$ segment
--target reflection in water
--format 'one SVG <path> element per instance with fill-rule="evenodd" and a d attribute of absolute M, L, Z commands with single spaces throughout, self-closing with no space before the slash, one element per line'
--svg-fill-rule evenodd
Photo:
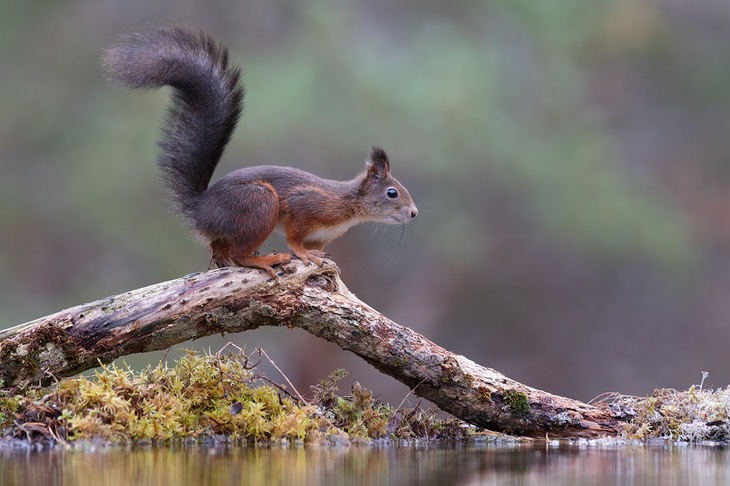
<path fill-rule="evenodd" d="M 110 485 L 196 485 L 393 484 L 469 484 L 646 484 L 679 485 L 694 484 L 730 484 L 730 451 L 724 448 L 635 446 L 613 447 L 581 447 L 573 445 L 554 447 L 516 445 L 470 444 L 453 447 L 390 446 L 378 447 L 357 446 L 345 447 L 322 446 L 257 448 L 250 447 L 212 448 L 205 447 L 116 449 L 112 448 L 94 452 L 80 451 L 21 452 L 8 450 L 0 452 L 0 485 L 73 485 L 77 484 Z"/>

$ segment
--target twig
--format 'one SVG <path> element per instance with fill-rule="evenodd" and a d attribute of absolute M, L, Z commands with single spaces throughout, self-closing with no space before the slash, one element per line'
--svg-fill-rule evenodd
<path fill-rule="evenodd" d="M 281 375 L 303 403 L 308 406 L 310 405 L 308 403 L 297 390 L 288 378 L 283 372 L 268 355 L 262 348 L 258 348 L 261 354 L 263 354 L 267 358 L 270 363 Z"/>
<path fill-rule="evenodd" d="M 264 381 L 268 383 L 287 395 L 291 398 L 296 401 L 300 401 L 306 405 L 308 405 L 306 401 L 301 400 L 301 397 L 297 397 L 287 390 L 281 385 L 275 382 L 267 377 L 263 375 L 256 375 L 255 378 L 256 379 Z"/>
<path fill-rule="evenodd" d="M 621 399 L 638 399 L 642 398 L 637 396 L 631 395 L 625 395 L 618 392 L 603 392 L 587 402 L 588 404 L 603 403 L 607 403 L 611 404 Z"/>
<path fill-rule="evenodd" d="M 226 377 L 233 381 L 240 383 L 246 383 L 225 372 L 223 370 L 221 355 L 224 349 L 229 346 L 235 347 L 239 352 L 244 361 L 244 369 L 248 370 L 253 368 L 248 368 L 248 358 L 245 354 L 244 350 L 240 347 L 230 341 L 220 349 L 215 355 L 216 359 L 216 365 L 218 369 L 220 377 L 220 381 L 224 391 L 224 397 L 228 397 L 228 392 L 223 378 Z"/>
<path fill-rule="evenodd" d="M 426 379 L 424 379 L 414 387 L 408 392 L 400 403 L 396 410 L 396 412 L 400 410 L 400 409 L 411 394 L 413 394 L 418 387 L 426 381 Z"/>
<path fill-rule="evenodd" d="M 71 448 L 71 446 L 67 441 L 60 437 L 60 435 L 57 430 L 57 425 L 55 431 L 53 427 L 49 426 L 48 428 L 50 435 L 67 450 Z"/>
<path fill-rule="evenodd" d="M 172 345 L 165 350 L 165 352 L 160 360 L 160 363 L 163 364 L 164 364 L 168 354 L 172 347 Z"/>

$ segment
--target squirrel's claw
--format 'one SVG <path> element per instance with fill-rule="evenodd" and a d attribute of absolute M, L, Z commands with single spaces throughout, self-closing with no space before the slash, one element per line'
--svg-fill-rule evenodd
<path fill-rule="evenodd" d="M 326 256 L 324 252 L 317 250 L 304 250 L 306 251 L 295 252 L 295 254 L 305 265 L 309 265 L 311 262 L 315 264 L 321 268 L 324 264 L 323 258 Z"/>

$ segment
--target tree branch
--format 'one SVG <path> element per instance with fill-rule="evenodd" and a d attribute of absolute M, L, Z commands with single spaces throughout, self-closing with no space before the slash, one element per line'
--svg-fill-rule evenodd
<path fill-rule="evenodd" d="M 327 260 L 325 267 L 307 266 L 296 260 L 285 267 L 285 274 L 273 282 L 261 271 L 232 267 L 193 274 L 62 311 L 0 332 L 0 377 L 6 385 L 22 385 L 34 382 L 48 383 L 51 376 L 69 376 L 129 354 L 165 349 L 177 343 L 218 333 L 235 333 L 266 326 L 298 327 L 353 352 L 381 371 L 415 389 L 414 393 L 431 401 L 444 410 L 474 425 L 498 431 L 532 436 L 587 437 L 618 434 L 623 428 L 624 420 L 604 407 L 597 407 L 532 388 L 512 380 L 492 369 L 483 367 L 464 357 L 450 352 L 410 329 L 394 323 L 355 297 L 340 279 L 334 262 Z"/>

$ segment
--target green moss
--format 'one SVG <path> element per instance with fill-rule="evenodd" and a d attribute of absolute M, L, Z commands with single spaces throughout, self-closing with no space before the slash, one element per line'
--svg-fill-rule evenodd
<path fill-rule="evenodd" d="M 508 406 L 512 415 L 518 417 L 523 417 L 529 414 L 530 410 L 530 406 L 528 398 L 526 394 L 522 392 L 507 392 L 504 396 L 505 402 Z"/>
<path fill-rule="evenodd" d="M 188 352 L 171 367 L 161 364 L 138 372 L 117 365 L 103 366 L 92 376 L 65 379 L 48 388 L 30 387 L 21 394 L 0 397 L 0 422 L 5 436 L 51 438 L 58 442 L 69 443 L 81 439 L 100 439 L 112 442 L 165 441 L 193 438 L 220 437 L 254 442 L 356 439 L 435 437 L 458 433 L 459 427 L 447 427 L 452 420 L 437 420 L 434 412 L 425 412 L 419 409 L 397 411 L 373 398 L 372 392 L 355 383 L 350 396 L 339 396 L 337 385 L 348 372 L 338 369 L 313 389 L 314 398 L 309 402 L 292 396 L 282 387 L 257 378 L 257 371 L 243 353 L 232 353 L 225 356 L 204 355 Z"/>

